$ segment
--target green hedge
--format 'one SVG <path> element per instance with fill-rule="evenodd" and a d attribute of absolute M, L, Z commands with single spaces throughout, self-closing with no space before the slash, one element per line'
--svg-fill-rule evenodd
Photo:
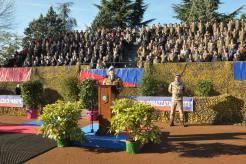
<path fill-rule="evenodd" d="M 233 62 L 201 62 L 199 63 L 176 63 L 156 64 L 152 65 L 146 64 L 145 67 L 145 72 L 152 71 L 152 75 L 157 78 L 156 79 L 165 84 L 168 84 L 173 81 L 176 73 L 180 73 L 182 75 L 182 79 L 185 83 L 189 93 L 185 94 L 189 96 L 194 96 L 195 89 L 198 82 L 202 80 L 208 80 L 212 82 L 213 86 L 213 95 L 216 96 L 222 94 L 230 94 L 238 97 L 242 97 L 242 89 L 246 89 L 246 81 L 238 81 L 234 80 L 233 73 Z"/>
<path fill-rule="evenodd" d="M 0 115 L 4 115 L 17 116 L 25 116 L 26 114 L 26 112 L 24 108 L 14 108 L 10 107 L 12 108 L 2 107 L 0 109 Z"/>
<path fill-rule="evenodd" d="M 232 124 L 244 122 L 246 109 L 245 101 L 242 100 L 230 95 L 225 94 L 225 95 L 216 96 L 210 97 L 194 97 L 194 112 L 185 112 L 185 120 L 190 124 Z M 164 122 L 168 122 L 169 120 L 169 112 L 161 111 L 160 111 L 159 115 L 159 119 Z M 176 117 L 176 121 L 179 121 L 179 116 L 177 112 Z"/>
<path fill-rule="evenodd" d="M 240 102 L 244 106 L 239 108 L 241 109 L 239 110 L 246 111 L 246 93 L 241 90 L 246 90 L 246 81 L 235 81 L 233 78 L 233 62 L 213 62 L 209 63 L 172 63 L 149 65 L 145 65 L 145 72 L 150 71 L 154 78 L 164 85 L 164 87 L 168 84 L 173 81 L 175 73 L 180 73 L 187 87 L 188 91 L 185 96 L 193 96 L 195 91 L 194 90 L 196 85 L 199 80 L 208 80 L 212 82 L 213 86 L 213 93 L 214 97 L 201 98 L 195 97 L 196 106 L 195 104 L 196 111 L 192 114 L 193 113 L 188 114 L 190 123 L 218 123 L 222 121 L 231 122 L 237 122 L 233 116 L 234 121 L 228 118 L 224 119 L 218 117 L 218 113 L 224 115 L 227 113 L 222 113 L 221 110 L 230 111 L 234 111 L 234 107 L 231 107 L 229 101 Z M 77 76 L 81 68 L 87 68 L 83 66 L 80 67 L 76 66 L 61 66 L 59 67 L 39 67 L 33 68 L 32 73 L 31 80 L 41 80 L 44 85 L 45 91 L 44 91 L 46 103 L 52 103 L 59 99 L 63 99 L 62 88 L 61 82 L 65 77 L 72 76 Z M 5 91 L 10 94 L 14 92 L 14 89 L 17 83 L 0 83 L 0 91 Z M 121 96 L 139 96 L 140 94 L 139 88 L 125 88 L 121 94 Z M 218 111 L 214 111 L 212 108 L 207 106 L 207 103 L 212 103 L 213 105 L 216 101 L 219 105 L 215 106 Z M 162 87 L 163 92 L 160 92 L 160 96 L 167 96 L 167 88 L 163 88 Z M 230 95 L 234 98 L 229 98 L 225 99 L 225 94 Z M 215 115 L 217 112 L 217 118 L 209 118 Z M 226 103 L 222 108 L 221 102 Z M 243 114 L 246 121 L 246 112 Z M 161 115 L 168 115 L 164 113 Z M 217 96 L 221 94 L 223 96 Z M 5 92 L 0 92 L 1 94 Z M 164 119 L 165 117 L 161 118 Z"/>

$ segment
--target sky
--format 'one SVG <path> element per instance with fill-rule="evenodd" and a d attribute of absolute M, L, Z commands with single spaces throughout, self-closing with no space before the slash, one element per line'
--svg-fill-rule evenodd
<path fill-rule="evenodd" d="M 15 9 L 16 9 L 14 30 L 13 31 L 19 35 L 23 35 L 24 30 L 33 19 L 37 19 L 41 13 L 44 15 L 46 14 L 50 6 L 57 6 L 57 3 L 71 2 L 75 3 L 74 4 L 71 9 L 72 9 L 71 16 L 77 19 L 78 27 L 75 28 L 79 30 L 84 29 L 91 24 L 98 11 L 96 7 L 92 4 L 100 4 L 100 0 L 15 0 L 16 4 L 15 5 Z M 164 24 L 165 23 L 173 23 L 180 22 L 174 18 L 175 13 L 172 8 L 172 4 L 176 4 L 181 2 L 181 0 L 145 0 L 145 3 L 148 4 L 148 8 L 144 16 L 144 20 L 155 18 L 156 19 L 153 23 L 157 24 L 158 23 Z M 246 0 L 222 0 L 223 4 L 221 4 L 219 11 L 225 13 L 229 13 L 241 6 L 246 4 Z"/>

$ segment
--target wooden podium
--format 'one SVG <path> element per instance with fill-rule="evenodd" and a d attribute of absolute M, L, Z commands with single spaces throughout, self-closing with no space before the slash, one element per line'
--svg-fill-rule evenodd
<path fill-rule="evenodd" d="M 112 115 L 112 111 L 111 106 L 113 101 L 116 97 L 115 90 L 115 85 L 99 85 L 98 90 L 98 104 L 99 118 L 98 116 L 99 122 L 99 129 L 97 133 L 99 135 L 108 135 L 110 134 L 109 130 L 110 126 L 110 120 Z"/>

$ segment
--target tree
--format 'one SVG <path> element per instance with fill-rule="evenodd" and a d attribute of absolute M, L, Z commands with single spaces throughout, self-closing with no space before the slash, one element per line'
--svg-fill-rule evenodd
<path fill-rule="evenodd" d="M 95 4 L 95 5 L 99 10 L 99 11 L 92 24 L 92 28 L 94 29 L 101 28 L 105 28 L 124 27 L 135 26 L 139 26 L 143 24 L 145 25 L 149 23 L 155 19 L 148 20 L 144 22 L 142 22 L 144 13 L 147 9 L 147 5 L 145 5 L 143 0 L 135 0 L 135 2 L 132 2 L 132 0 L 101 0 L 101 4 L 99 5 Z"/>
<path fill-rule="evenodd" d="M 129 19 L 132 13 L 132 4 L 131 0 L 113 0 L 109 1 L 105 0 L 101 0 L 101 5 L 95 5 L 99 10 L 98 14 L 95 18 L 92 24 L 92 28 L 94 29 L 101 28 L 108 28 L 121 27 L 125 27 L 130 25 L 130 23 Z"/>
<path fill-rule="evenodd" d="M 25 36 L 23 39 L 23 47 L 28 47 L 28 46 L 32 41 L 37 40 L 41 40 L 47 38 L 52 38 L 57 39 L 60 35 L 61 33 L 65 32 L 66 27 L 61 18 L 60 19 L 54 10 L 53 7 L 50 7 L 45 17 L 41 14 L 39 18 L 36 21 L 35 19 L 31 22 L 30 22 L 28 26 L 25 30 L 24 32 Z"/>
<path fill-rule="evenodd" d="M 196 21 L 194 22 L 201 21 L 205 22 L 210 21 L 227 21 L 230 19 L 232 19 L 242 10 L 243 6 L 239 8 L 233 12 L 229 14 L 220 13 L 217 11 L 221 2 L 220 0 L 183 0 L 182 3 L 173 5 L 173 8 L 176 14 L 175 18 L 176 18 L 182 21 L 183 22 L 187 22 Z"/>
<path fill-rule="evenodd" d="M 76 19 L 70 16 L 71 12 L 71 6 L 75 3 L 71 2 L 68 2 L 64 3 L 58 3 L 58 7 L 57 8 L 59 12 L 58 16 L 60 17 L 65 25 L 65 29 L 69 31 L 73 29 L 73 28 L 77 26 L 77 23 Z"/>
<path fill-rule="evenodd" d="M 184 1 L 180 4 L 177 4 L 173 5 L 174 11 L 175 11 L 177 15 L 175 17 L 180 20 L 184 22 L 189 21 L 200 21 L 200 20 L 205 22 L 209 20 L 212 21 L 216 19 L 218 15 L 217 10 L 220 3 L 220 0 L 203 0 L 205 1 L 197 0 L 182 0 Z"/>
<path fill-rule="evenodd" d="M 143 0 L 135 0 L 135 3 L 133 5 L 133 10 L 132 14 L 130 18 L 132 23 L 131 22 L 131 26 L 132 26 L 136 27 L 134 26 L 146 25 L 154 20 L 155 19 L 151 19 L 143 22 L 142 23 L 144 14 L 148 7 L 148 5 L 145 5 Z"/>
<path fill-rule="evenodd" d="M 220 14 L 220 20 L 227 22 L 228 22 L 233 19 L 237 17 L 235 16 L 238 16 L 241 12 L 244 8 L 245 10 L 245 5 L 244 5 L 240 7 L 231 13 L 229 14 L 223 14 L 225 13 Z M 243 16 L 243 15 L 244 14 L 240 15 Z"/>
<path fill-rule="evenodd" d="M 0 5 L 1 3 L 0 8 L 0 31 L 2 31 L 7 30 L 11 28 L 13 24 L 14 14 L 14 1 L 12 0 L 0 0 Z"/>
<path fill-rule="evenodd" d="M 0 65 L 4 65 L 15 53 L 15 52 L 21 48 L 21 38 L 15 34 L 14 34 L 7 32 L 3 32 L 0 36 L 0 41 L 1 39 L 0 46 Z"/>
<path fill-rule="evenodd" d="M 241 14 L 240 19 L 242 19 L 246 20 L 246 14 Z"/>

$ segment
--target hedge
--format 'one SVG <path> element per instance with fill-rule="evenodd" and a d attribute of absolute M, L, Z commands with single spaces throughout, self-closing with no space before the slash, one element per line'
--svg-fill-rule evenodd
<path fill-rule="evenodd" d="M 209 80 L 212 82 L 214 91 L 213 93 L 214 97 L 203 98 L 195 97 L 196 107 L 195 105 L 196 111 L 194 114 L 190 113 L 189 122 L 194 123 L 217 123 L 222 122 L 218 117 L 214 120 L 216 118 L 208 118 L 216 115 L 213 113 L 222 113 L 221 110 L 229 110 L 229 113 L 233 108 L 229 104 L 229 100 L 232 101 L 241 102 L 241 105 L 244 104 L 242 108 L 241 106 L 239 110 L 246 111 L 246 93 L 242 91 L 246 90 L 246 81 L 237 81 L 233 79 L 233 62 L 211 62 L 209 63 L 169 63 L 163 64 L 145 65 L 145 72 L 150 71 L 153 76 L 159 81 L 164 84 L 169 84 L 174 78 L 175 73 L 179 72 L 182 76 L 182 78 L 186 85 L 188 90 L 186 96 L 193 96 L 195 87 L 199 80 Z M 51 103 L 59 99 L 63 99 L 62 87 L 61 82 L 65 77 L 76 75 L 80 72 L 81 67 L 84 68 L 88 68 L 85 66 L 61 66 L 57 67 L 33 67 L 31 79 L 34 80 L 40 80 L 43 82 L 45 90 L 45 99 L 48 101 L 45 103 Z M 0 83 L 0 87 L 1 94 L 14 93 L 16 83 Z M 121 94 L 121 96 L 136 96 L 140 95 L 139 88 L 125 88 Z M 215 104 L 216 102 L 220 105 L 216 106 L 219 111 L 215 111 L 210 107 L 206 104 Z M 233 122 L 237 122 L 233 115 L 233 120 L 227 119 L 222 121 Z M 167 92 L 160 92 L 160 96 L 167 96 Z M 203 119 L 201 115 L 202 114 L 206 115 Z M 226 103 L 228 104 L 221 105 L 221 102 Z M 246 120 L 246 115 L 244 112 L 244 116 Z M 165 91 L 168 88 L 164 88 Z M 229 96 L 230 94 L 229 98 L 224 98 Z M 208 113 L 210 114 L 203 114 Z"/>
<path fill-rule="evenodd" d="M 210 63 L 203 62 L 198 63 L 175 63 L 157 64 L 151 65 L 145 64 L 145 71 L 152 71 L 151 74 L 156 77 L 156 79 L 166 84 L 168 84 L 173 81 L 176 73 L 180 73 L 182 76 L 182 78 L 185 83 L 187 87 L 188 91 L 187 96 L 193 96 L 195 87 L 199 80 L 208 80 L 212 82 L 214 91 L 213 95 L 228 94 L 241 97 L 242 89 L 246 90 L 246 81 L 238 81 L 234 80 L 233 75 L 233 62 L 208 62 Z"/>
<path fill-rule="evenodd" d="M 244 121 L 245 120 L 246 108 L 245 101 L 242 100 L 230 95 L 225 94 L 225 95 L 216 96 L 210 97 L 194 97 L 194 101 L 195 103 L 194 108 L 194 112 L 185 112 L 185 120 L 190 124 L 231 124 L 240 123 Z M 169 112 L 163 111 L 159 111 L 159 119 L 164 122 L 169 122 Z M 179 116 L 177 112 L 176 114 L 176 119 L 177 123 L 179 120 Z"/>
<path fill-rule="evenodd" d="M 4 115 L 17 116 L 22 116 L 26 115 L 25 109 L 23 108 L 11 108 L 13 107 L 9 108 L 1 107 L 0 110 L 0 115 Z"/>

